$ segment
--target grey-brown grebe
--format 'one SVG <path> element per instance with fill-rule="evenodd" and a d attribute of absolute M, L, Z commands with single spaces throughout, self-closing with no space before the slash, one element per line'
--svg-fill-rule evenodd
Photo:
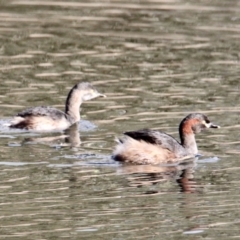
<path fill-rule="evenodd" d="M 11 122 L 10 125 L 11 128 L 17 128 L 29 130 L 40 131 L 57 131 L 66 129 L 75 123 L 80 121 L 80 105 L 85 101 L 90 100 L 97 97 L 106 97 L 97 91 L 90 83 L 86 82 L 82 82 L 75 85 L 70 91 L 67 97 L 65 107 L 65 112 L 52 107 L 46 106 L 35 107 L 24 110 L 16 115 Z"/>
<path fill-rule="evenodd" d="M 113 153 L 113 157 L 115 160 L 125 162 L 137 164 L 151 164 L 155 165 L 163 163 L 172 162 L 176 162 L 184 158 L 189 157 L 194 157 L 198 152 L 197 145 L 195 139 L 195 134 L 206 128 L 220 128 L 220 126 L 212 124 L 206 116 L 202 114 L 198 113 L 190 114 L 182 120 L 179 126 L 180 142 L 171 136 L 163 132 L 145 129 L 146 130 L 133 131 L 123 133 L 126 135 L 124 139 L 119 139 L 119 143 L 116 147 Z"/>

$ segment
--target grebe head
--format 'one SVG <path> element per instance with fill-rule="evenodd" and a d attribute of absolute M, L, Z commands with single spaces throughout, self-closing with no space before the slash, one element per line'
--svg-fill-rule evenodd
<path fill-rule="evenodd" d="M 83 82 L 76 84 L 70 91 L 67 97 L 65 107 L 65 113 L 70 117 L 69 120 L 71 123 L 72 124 L 79 121 L 80 120 L 80 116 L 79 109 L 81 104 L 85 101 L 87 101 L 93 99 L 97 97 L 106 97 L 105 95 L 98 92 L 90 83 L 86 82 Z"/>
<path fill-rule="evenodd" d="M 86 82 L 81 82 L 83 83 L 80 83 L 76 85 L 75 86 L 75 90 L 81 91 L 82 96 L 82 100 L 85 101 L 87 101 L 97 97 L 106 97 L 105 95 L 98 92 L 90 83 Z"/>
<path fill-rule="evenodd" d="M 201 130 L 208 128 L 219 128 L 221 127 L 212 123 L 211 122 L 206 115 L 199 113 L 192 113 L 194 114 L 190 114 L 181 121 L 179 128 L 180 135 L 196 134 L 197 133 L 201 132 Z"/>

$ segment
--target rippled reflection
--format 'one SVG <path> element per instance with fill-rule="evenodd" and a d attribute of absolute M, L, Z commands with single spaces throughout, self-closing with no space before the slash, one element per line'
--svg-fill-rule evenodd
<path fill-rule="evenodd" d="M 122 165 L 121 172 L 130 176 L 127 176 L 130 186 L 138 187 L 152 185 L 156 184 L 160 184 L 167 181 L 177 182 L 182 192 L 190 193 L 194 191 L 194 169 L 196 165 L 195 159 L 171 166 L 165 165 L 167 166 L 162 166 L 140 165 Z"/>

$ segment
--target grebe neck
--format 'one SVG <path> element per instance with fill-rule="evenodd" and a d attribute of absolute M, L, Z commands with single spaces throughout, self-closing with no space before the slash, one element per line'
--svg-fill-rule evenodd
<path fill-rule="evenodd" d="M 181 141 L 181 144 L 186 150 L 189 154 L 197 154 L 198 152 L 197 143 L 196 145 L 195 135 L 192 129 L 193 124 L 195 120 L 193 119 L 192 119 L 180 123 L 179 130 L 180 137 Z"/>
<path fill-rule="evenodd" d="M 192 132 L 192 134 L 187 134 L 180 136 L 181 140 L 181 144 L 186 150 L 189 154 L 197 154 L 198 152 L 197 144 L 196 143 L 195 136 Z"/>
<path fill-rule="evenodd" d="M 81 93 L 81 92 L 74 88 L 69 92 L 69 93 L 66 100 L 65 109 L 65 113 L 70 117 L 69 121 L 70 120 L 72 124 L 80 121 L 80 109 L 79 109 L 83 101 L 82 98 L 83 97 Z"/>

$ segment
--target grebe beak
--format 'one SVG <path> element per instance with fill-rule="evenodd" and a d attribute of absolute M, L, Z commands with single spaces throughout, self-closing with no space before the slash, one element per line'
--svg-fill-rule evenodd
<path fill-rule="evenodd" d="M 218 125 L 216 125 L 212 123 L 209 123 L 209 128 L 222 128 Z"/>
<path fill-rule="evenodd" d="M 201 122 L 203 123 L 202 124 L 207 128 L 220 128 L 220 126 L 218 125 L 216 125 L 210 122 L 208 124 L 205 120 Z"/>
<path fill-rule="evenodd" d="M 99 93 L 98 92 L 98 97 L 101 97 L 106 98 L 107 96 L 103 94 Z"/>

